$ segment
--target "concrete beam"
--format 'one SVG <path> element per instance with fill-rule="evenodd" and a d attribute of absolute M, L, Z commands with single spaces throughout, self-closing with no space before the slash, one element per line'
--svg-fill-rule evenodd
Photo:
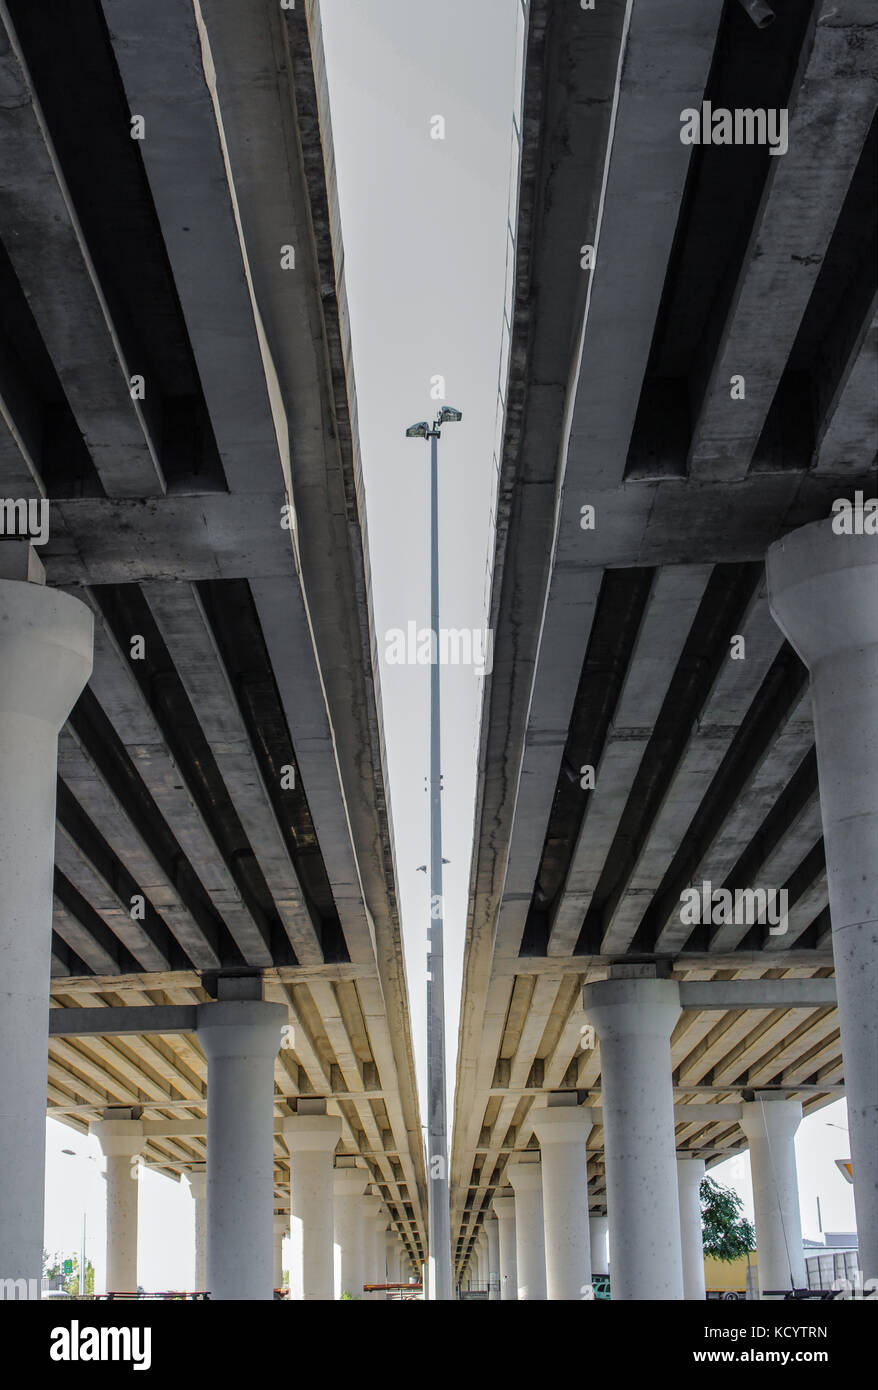
<path fill-rule="evenodd" d="M 876 425 L 876 379 L 878 375 L 878 296 L 871 304 L 862 335 L 855 347 L 837 395 L 827 414 L 822 435 L 816 449 L 816 470 L 833 474 L 859 472 L 864 460 L 874 456 L 878 445 L 878 429 Z"/>
<path fill-rule="evenodd" d="M 300 883 L 282 835 L 229 677 L 195 586 L 177 583 L 145 584 L 143 591 L 217 764 L 297 960 L 304 964 L 320 964 L 324 958 Z"/>
<path fill-rule="evenodd" d="M 730 316 L 713 368 L 690 449 L 689 470 L 694 477 L 742 478 L 747 472 L 813 290 L 874 115 L 874 46 L 868 33 L 874 24 L 872 0 L 820 0 L 790 97 L 789 149 L 782 157 L 769 159 L 768 177 L 744 265 L 732 298 Z M 731 400 L 729 385 L 733 373 L 746 376 L 745 400 Z"/>
<path fill-rule="evenodd" d="M 686 1009 L 713 1010 L 740 1009 L 811 1008 L 836 1005 L 836 985 L 834 979 L 783 979 L 711 981 L 682 981 L 679 985 L 681 1008 Z"/>
<path fill-rule="evenodd" d="M 6 40 L 0 60 L 0 103 L 6 113 L 5 136 L 0 154 L 0 181 L 16 195 L 4 199 L 0 208 L 0 231 L 77 423 L 108 495 L 142 499 L 163 495 L 165 488 L 154 422 L 149 420 L 146 402 L 132 401 L 129 380 L 142 364 L 127 361 L 98 279 L 10 17 L 4 8 L 3 24 Z"/>
<path fill-rule="evenodd" d="M 174 1033 L 196 1033 L 196 1005 L 147 1005 L 149 1006 L 90 1008 L 55 1008 L 49 1010 L 49 1037 L 66 1037 L 92 1034 L 106 1036 L 127 1034 Z"/>

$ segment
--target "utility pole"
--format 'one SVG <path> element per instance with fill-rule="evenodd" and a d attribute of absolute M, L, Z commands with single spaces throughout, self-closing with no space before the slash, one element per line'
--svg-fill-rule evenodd
<path fill-rule="evenodd" d="M 462 412 L 443 406 L 431 426 L 422 421 L 406 430 L 407 437 L 430 439 L 430 602 L 431 630 L 430 731 L 430 913 L 427 950 L 427 1061 L 428 1113 L 427 1117 L 429 1286 L 424 1297 L 445 1302 L 453 1299 L 448 1161 L 445 1041 L 442 823 L 441 818 L 441 748 L 438 505 L 438 445 L 442 424 L 461 421 Z"/>

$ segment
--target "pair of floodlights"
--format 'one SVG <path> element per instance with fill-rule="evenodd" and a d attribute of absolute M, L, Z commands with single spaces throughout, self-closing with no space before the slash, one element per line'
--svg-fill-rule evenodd
<path fill-rule="evenodd" d="M 410 427 L 406 430 L 406 437 L 411 438 L 419 437 L 428 438 L 438 434 L 443 424 L 453 422 L 459 422 L 462 418 L 462 412 L 451 407 L 442 407 L 431 427 L 425 420 Z"/>

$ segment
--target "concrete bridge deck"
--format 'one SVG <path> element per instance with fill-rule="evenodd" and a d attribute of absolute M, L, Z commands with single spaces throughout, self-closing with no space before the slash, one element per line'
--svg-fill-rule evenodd
<path fill-rule="evenodd" d="M 771 615 L 763 560 L 776 539 L 829 514 L 833 501 L 875 496 L 875 30 L 863 3 L 777 5 L 774 25 L 759 31 L 739 3 L 600 3 L 593 11 L 532 0 L 525 65 L 516 285 L 504 434 L 497 489 L 493 592 L 494 670 L 485 686 L 455 1105 L 451 1232 L 463 1274 L 499 1202 L 512 1197 L 508 1164 L 540 1157 L 535 1126 L 551 1094 L 593 1108 L 587 1153 L 592 1217 L 606 1215 L 601 1038 L 594 1036 L 582 988 L 638 965 L 680 981 L 730 981 L 727 1008 L 684 1007 L 669 1039 L 677 1152 L 715 1163 L 748 1143 L 735 1117 L 742 1097 L 772 1090 L 811 1111 L 842 1093 L 845 1069 L 835 1001 L 795 999 L 801 983 L 831 981 L 835 963 L 808 670 Z M 788 109 L 789 149 L 683 145 L 680 113 L 707 100 L 716 108 Z M 765 923 L 682 920 L 681 895 L 707 881 L 715 888 L 786 890 L 790 912 L 782 935 Z M 747 1005 L 743 981 L 781 982 L 764 1009 Z"/>
<path fill-rule="evenodd" d="M 340 1155 L 359 1164 L 415 1266 L 423 1261 L 425 1174 L 411 1042 L 370 612 L 367 540 L 327 90 L 317 7 L 170 1 L 10 4 L 3 9 L 1 185 L 0 264 L 0 497 L 48 505 L 49 540 L 37 548 L 49 584 L 81 599 L 94 614 L 94 671 L 59 738 L 51 993 L 53 1008 L 88 1009 L 195 1005 L 216 996 L 218 980 L 250 975 L 289 1020 L 273 1074 L 277 1123 L 317 1096 L 341 1123 Z M 195 1030 L 116 1036 L 97 1030 L 50 1038 L 48 1113 L 83 1130 L 106 1114 L 189 1126 L 145 1141 L 145 1161 L 170 1174 L 204 1171 L 207 1104 L 206 1061 Z M 275 1138 L 275 1207 L 289 1206 L 289 1147 L 280 1131 Z M 22 577 L 8 557 L 5 578 Z M 22 547 L 4 538 L 6 557 Z"/>

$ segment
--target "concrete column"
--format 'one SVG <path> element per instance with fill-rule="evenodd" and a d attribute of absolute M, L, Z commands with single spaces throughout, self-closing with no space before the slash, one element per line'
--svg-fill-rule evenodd
<path fill-rule="evenodd" d="M 704 1301 L 706 1297 L 700 1192 L 700 1185 L 705 1175 L 705 1160 L 692 1156 L 678 1158 L 677 1164 L 683 1279 L 683 1298 L 690 1301 Z"/>
<path fill-rule="evenodd" d="M 382 1205 L 381 1199 L 367 1190 L 361 1202 L 364 1236 L 364 1283 L 373 1284 L 379 1282 L 379 1265 L 377 1224 Z M 362 1295 L 369 1301 L 377 1301 L 379 1296 L 376 1292 Z M 383 1229 L 382 1231 L 382 1251 L 383 1249 Z"/>
<path fill-rule="evenodd" d="M 333 1156 L 341 1135 L 341 1118 L 323 1113 L 304 1113 L 300 1099 L 298 1114 L 283 1121 L 283 1135 L 290 1152 L 291 1253 L 290 1258 L 290 1298 L 299 1301 L 331 1300 L 334 1296 Z"/>
<path fill-rule="evenodd" d="M 26 580 L 28 555 L 39 565 L 32 550 L 21 541 L 0 540 L 0 880 L 2 887 L 0 915 L 0 1277 L 36 1279 L 38 1289 L 42 1269 L 49 999 L 58 734 L 91 672 L 93 617 L 85 604 L 67 594 L 8 577 L 20 562 L 22 579 Z"/>
<path fill-rule="evenodd" d="M 289 1221 L 286 1213 L 275 1213 L 273 1224 L 273 1271 L 274 1289 L 280 1289 L 283 1284 L 283 1240 L 289 1229 Z"/>
<path fill-rule="evenodd" d="M 613 965 L 609 979 L 584 986 L 584 1010 L 599 1036 L 608 1207 L 613 1265 L 613 1298 L 619 1300 L 680 1300 L 683 1294 L 670 1043 L 671 1034 L 680 1013 L 678 984 L 670 979 L 656 978 L 650 966 Z"/>
<path fill-rule="evenodd" d="M 878 1278 L 878 1010 L 875 1006 L 875 982 L 878 977 L 878 632 L 878 538 L 874 534 L 836 535 L 829 520 L 798 529 L 770 547 L 767 558 L 768 599 L 776 622 L 810 671 L 821 809 L 826 855 L 834 958 L 851 1149 L 860 1263 L 864 1278 Z"/>
<path fill-rule="evenodd" d="M 206 1291 L 206 1191 L 207 1177 L 206 1172 L 188 1172 L 187 1177 L 195 1205 L 195 1291 L 202 1292 Z"/>
<path fill-rule="evenodd" d="M 106 1160 L 106 1292 L 137 1292 L 137 1249 L 139 1166 L 134 1160 L 140 1153 L 144 1143 L 142 1122 L 127 1119 L 105 1119 L 91 1124 L 89 1130 L 99 1141 Z"/>
<path fill-rule="evenodd" d="M 220 981 L 220 1001 L 197 1006 L 197 1036 L 208 1060 L 207 1176 L 207 1278 L 212 1300 L 271 1300 L 273 1272 L 274 1138 L 274 1062 L 281 1043 L 281 1029 L 288 1017 L 286 1006 L 239 996 L 261 986 L 261 980 Z"/>
<path fill-rule="evenodd" d="M 588 1166 L 586 1142 L 593 1125 L 590 1111 L 574 1104 L 553 1105 L 534 1113 L 533 1127 L 540 1143 L 541 1155 L 546 1275 L 546 1297 L 550 1300 L 580 1300 L 591 1295 L 591 1261 L 588 1213 Z"/>
<path fill-rule="evenodd" d="M 390 1281 L 386 1244 L 389 1215 L 388 1207 L 382 1202 L 374 1224 L 376 1271 L 375 1279 L 377 1283 L 384 1284 Z M 377 1301 L 387 1301 L 387 1292 L 381 1292 L 376 1295 Z"/>
<path fill-rule="evenodd" d="M 500 1284 L 501 1301 L 518 1300 L 517 1286 L 516 1231 L 514 1194 L 494 1198 L 493 1207 L 498 1219 Z"/>
<path fill-rule="evenodd" d="M 485 1242 L 483 1239 L 481 1230 L 480 1229 L 478 1235 L 475 1239 L 474 1251 L 475 1267 L 475 1283 L 482 1284 L 488 1282 L 485 1273 Z"/>
<path fill-rule="evenodd" d="M 340 1299 L 344 1292 L 359 1300 L 363 1299 L 365 1256 L 363 1199 L 367 1182 L 367 1175 L 363 1168 L 335 1168 L 334 1178 L 335 1297 Z"/>
<path fill-rule="evenodd" d="M 590 1216 L 589 1221 L 591 1260 L 593 1275 L 609 1275 L 609 1253 L 608 1246 L 609 1224 L 608 1217 L 598 1216 Z"/>
<path fill-rule="evenodd" d="M 385 1234 L 385 1254 L 386 1282 L 390 1284 L 399 1283 L 399 1262 L 398 1243 L 395 1233 L 389 1229 Z M 386 1301 L 392 1299 L 389 1291 L 385 1296 Z"/>
<path fill-rule="evenodd" d="M 516 1235 L 517 1295 L 520 1301 L 546 1300 L 546 1269 L 541 1164 L 514 1160 L 508 1164 L 506 1173 L 515 1195 L 515 1229 Z"/>
<path fill-rule="evenodd" d="M 741 1127 L 749 1143 L 754 1202 L 757 1255 L 760 1292 L 806 1287 L 794 1137 L 802 1118 L 801 1102 L 775 1098 L 777 1093 L 770 1092 L 742 1104 Z"/>
<path fill-rule="evenodd" d="M 499 1301 L 501 1297 L 500 1286 L 500 1259 L 499 1224 L 496 1215 L 489 1215 L 485 1217 L 484 1228 L 487 1234 L 488 1250 L 489 1280 L 489 1295 L 490 1301 Z"/>

